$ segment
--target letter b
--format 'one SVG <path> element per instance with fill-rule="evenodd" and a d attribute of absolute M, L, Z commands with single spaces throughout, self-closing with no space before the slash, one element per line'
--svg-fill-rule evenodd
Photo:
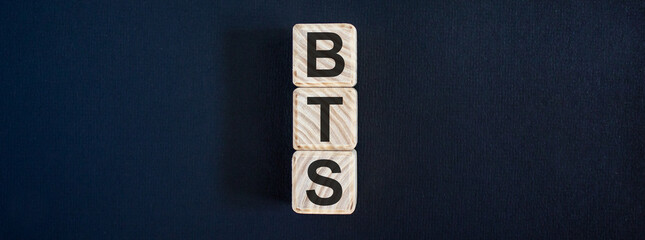
<path fill-rule="evenodd" d="M 345 65 L 345 61 L 338 53 L 342 48 L 342 40 L 339 35 L 329 32 L 309 32 L 307 35 L 307 77 L 332 77 L 340 75 L 344 69 Z M 330 58 L 334 60 L 335 64 L 332 69 L 326 69 L 322 70 L 317 68 L 317 58 Z M 334 46 L 329 50 L 317 50 L 316 43 L 317 45 L 317 40 L 331 40 Z"/>

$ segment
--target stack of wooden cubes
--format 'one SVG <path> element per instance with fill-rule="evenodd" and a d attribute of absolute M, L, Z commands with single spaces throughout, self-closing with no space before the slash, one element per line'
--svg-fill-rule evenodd
<path fill-rule="evenodd" d="M 354 149 L 357 143 L 358 124 L 357 91 L 353 88 L 357 82 L 357 30 L 352 24 L 296 24 L 293 28 L 293 82 L 297 87 L 293 93 L 293 147 L 296 151 L 292 159 L 292 207 L 295 212 L 303 214 L 353 214 L 357 201 L 357 154 Z"/>

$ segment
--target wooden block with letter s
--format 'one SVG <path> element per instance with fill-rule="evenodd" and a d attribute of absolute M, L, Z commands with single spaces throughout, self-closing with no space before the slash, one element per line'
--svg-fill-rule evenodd
<path fill-rule="evenodd" d="M 353 151 L 296 151 L 293 156 L 292 161 L 292 208 L 296 213 L 305 214 L 349 214 L 353 213 L 356 205 L 357 197 L 357 152 Z"/>

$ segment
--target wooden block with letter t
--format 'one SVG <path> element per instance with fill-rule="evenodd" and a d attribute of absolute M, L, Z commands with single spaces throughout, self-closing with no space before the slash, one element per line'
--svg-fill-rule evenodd
<path fill-rule="evenodd" d="M 336 24 L 296 24 L 293 28 L 293 83 L 299 87 L 353 87 L 357 81 L 357 34 L 356 29 L 353 25 L 344 23 Z"/>
<path fill-rule="evenodd" d="M 353 213 L 356 205 L 357 197 L 357 154 L 355 150 L 349 151 L 296 151 L 293 156 L 292 161 L 292 208 L 296 213 L 305 214 L 349 214 Z"/>
<path fill-rule="evenodd" d="M 357 115 L 358 111 L 357 104 L 357 93 L 355 89 L 351 88 L 297 88 L 293 93 L 293 148 L 296 150 L 350 150 L 354 149 L 357 143 L 357 134 L 358 130 Z"/>

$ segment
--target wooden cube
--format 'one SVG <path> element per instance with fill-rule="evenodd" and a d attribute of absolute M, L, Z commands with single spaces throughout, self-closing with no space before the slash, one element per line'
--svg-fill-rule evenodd
<path fill-rule="evenodd" d="M 357 117 L 357 93 L 355 89 L 351 88 L 297 88 L 293 93 L 293 148 L 296 150 L 350 150 L 354 149 L 357 143 L 357 134 L 358 130 Z"/>
<path fill-rule="evenodd" d="M 349 214 L 353 213 L 357 202 L 357 154 L 355 150 L 350 151 L 296 151 L 293 156 L 292 161 L 292 208 L 296 213 L 305 214 Z"/>
<path fill-rule="evenodd" d="M 350 24 L 343 23 L 339 24 L 296 24 L 293 28 L 293 83 L 299 87 L 353 87 L 357 81 L 357 37 L 356 28 Z"/>

